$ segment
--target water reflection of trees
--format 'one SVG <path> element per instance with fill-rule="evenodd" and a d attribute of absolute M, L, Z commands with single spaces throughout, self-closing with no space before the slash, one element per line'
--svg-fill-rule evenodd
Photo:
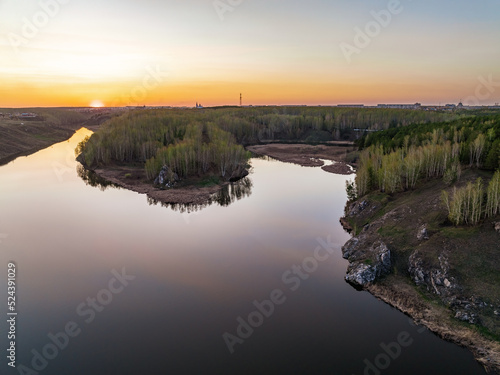
<path fill-rule="evenodd" d="M 120 189 L 121 187 L 99 176 L 93 171 L 86 169 L 83 165 L 79 164 L 77 166 L 77 173 L 80 178 L 84 181 L 86 185 L 99 188 L 102 191 L 104 191 L 110 187 Z"/>
<path fill-rule="evenodd" d="M 178 211 L 182 213 L 191 213 L 199 211 L 213 204 L 217 204 L 224 207 L 229 205 L 243 198 L 251 195 L 253 184 L 250 178 L 246 177 L 238 181 L 225 185 L 217 192 L 211 195 L 209 199 L 205 202 L 200 204 L 198 203 L 194 204 L 194 203 L 187 204 L 181 203 L 168 203 L 162 202 L 150 197 L 147 198 L 149 205 L 155 205 L 159 204 L 163 207 L 168 207 L 175 211 Z"/>
<path fill-rule="evenodd" d="M 224 207 L 228 206 L 238 200 L 251 195 L 253 184 L 250 178 L 246 177 L 238 181 L 230 183 L 224 186 L 216 193 L 212 194 L 206 202 L 194 204 L 172 203 L 165 203 L 150 197 L 147 197 L 147 201 L 149 205 L 155 205 L 159 204 L 163 207 L 168 207 L 175 211 L 183 213 L 191 213 L 199 211 L 213 204 L 217 204 Z M 87 185 L 99 188 L 102 192 L 109 188 L 115 188 L 119 189 L 123 188 L 99 176 L 94 172 L 85 168 L 82 164 L 77 164 L 77 174 L 85 183 Z"/>

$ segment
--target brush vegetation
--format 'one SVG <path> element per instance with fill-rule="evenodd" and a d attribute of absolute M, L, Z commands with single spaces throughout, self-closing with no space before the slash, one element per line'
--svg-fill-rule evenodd
<path fill-rule="evenodd" d="M 165 165 L 182 179 L 194 176 L 216 175 L 227 181 L 243 173 L 250 155 L 242 146 L 272 141 L 309 142 L 314 143 L 338 140 L 352 140 L 360 133 L 358 128 L 375 130 L 414 124 L 421 124 L 436 120 L 449 121 L 458 116 L 454 114 L 418 111 L 398 110 L 327 108 L 315 107 L 276 107 L 236 108 L 227 107 L 214 109 L 196 110 L 164 109 L 158 110 L 136 110 L 110 120 L 99 130 L 79 145 L 76 153 L 81 153 L 86 166 L 107 166 L 115 164 L 134 164 L 143 166 L 148 179 L 153 180 Z"/>
<path fill-rule="evenodd" d="M 500 173 L 486 174 L 490 181 L 485 183 L 481 177 L 461 188 L 455 186 L 460 180 L 464 168 L 472 168 L 491 171 L 498 170 L 500 157 L 500 115 L 488 115 L 455 120 L 447 123 L 423 124 L 397 128 L 365 136 L 359 141 L 360 147 L 364 148 L 359 157 L 359 166 L 355 184 L 348 187 L 349 197 L 362 196 L 375 190 L 392 194 L 417 188 L 418 184 L 433 178 L 442 178 L 446 185 L 453 185 L 451 195 L 445 190 L 442 195 L 450 219 L 455 225 L 463 224 L 476 225 L 482 219 L 496 216 L 500 211 Z"/>

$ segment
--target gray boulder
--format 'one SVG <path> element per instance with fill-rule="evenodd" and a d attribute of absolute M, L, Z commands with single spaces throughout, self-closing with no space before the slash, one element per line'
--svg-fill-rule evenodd
<path fill-rule="evenodd" d="M 356 287 L 363 287 L 375 282 L 382 276 L 388 274 L 391 270 L 391 254 L 389 249 L 382 241 L 378 241 L 369 246 L 364 242 L 365 238 L 361 236 L 359 237 L 354 237 L 345 244 L 342 249 L 343 257 L 349 260 L 349 264 L 345 280 Z"/>
<path fill-rule="evenodd" d="M 428 240 L 429 238 L 427 229 L 426 224 L 424 224 L 420 226 L 417 233 L 417 239 L 420 241 L 424 240 Z"/>
<path fill-rule="evenodd" d="M 161 187 L 167 187 L 165 188 L 173 187 L 179 180 L 179 179 L 178 175 L 166 166 L 163 166 L 157 178 L 155 179 L 154 184 Z"/>

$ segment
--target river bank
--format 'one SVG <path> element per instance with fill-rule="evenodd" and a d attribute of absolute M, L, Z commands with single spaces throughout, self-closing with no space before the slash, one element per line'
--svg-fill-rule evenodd
<path fill-rule="evenodd" d="M 342 146 L 336 145 L 319 145 L 297 144 L 284 144 L 270 143 L 272 144 L 255 145 L 247 147 L 248 150 L 256 154 L 269 156 L 283 162 L 287 162 L 309 167 L 320 167 L 327 172 L 331 173 L 348 175 L 353 173 L 352 167 L 347 163 L 349 158 L 356 149 L 352 144 L 348 143 Z M 336 162 L 326 167 L 321 159 L 325 159 L 334 161 Z"/>
<path fill-rule="evenodd" d="M 186 204 L 203 205 L 210 201 L 214 195 L 232 182 L 216 180 L 207 177 L 193 178 L 177 182 L 174 188 L 160 188 L 147 179 L 144 168 L 140 166 L 131 166 L 113 165 L 104 167 L 90 168 L 97 176 L 123 188 L 146 195 L 153 200 L 165 204 Z M 303 166 L 320 167 L 327 172 L 332 173 L 349 175 L 353 173 L 352 167 L 345 162 L 346 156 L 353 151 L 354 147 L 337 146 L 294 144 L 267 144 L 246 147 L 248 150 L 257 154 L 269 156 L 284 162 L 289 162 Z M 324 165 L 323 159 L 335 161 L 330 165 Z M 83 164 L 83 158 L 78 159 Z"/>
<path fill-rule="evenodd" d="M 500 304 L 499 276 L 500 272 L 500 245 L 494 219 L 486 220 L 477 227 L 454 227 L 448 221 L 441 202 L 441 190 L 451 189 L 440 180 L 432 180 L 424 183 L 415 190 L 391 195 L 378 192 L 373 192 L 355 202 L 348 203 L 341 224 L 354 235 L 343 247 L 343 256 L 350 262 L 345 279 L 357 288 L 365 289 L 378 298 L 405 313 L 444 339 L 468 348 L 490 374 L 500 374 L 500 326 L 499 322 Z M 462 175 L 461 184 L 474 180 L 487 172 L 468 170 Z"/>
<path fill-rule="evenodd" d="M 114 166 L 110 167 L 91 169 L 96 175 L 114 184 L 126 189 L 145 195 L 155 201 L 165 204 L 184 204 L 203 205 L 210 201 L 212 196 L 229 184 L 229 182 L 215 183 L 206 182 L 206 186 L 202 186 L 204 181 L 200 179 L 196 181 L 185 181 L 173 188 L 162 189 L 155 187 L 151 181 L 147 181 L 146 175 L 143 168 L 126 166 Z"/>
<path fill-rule="evenodd" d="M 42 115 L 31 119 L 0 117 L 0 165 L 6 164 L 20 156 L 27 156 L 52 145 L 69 139 L 78 129 L 85 127 L 93 131 L 98 129 L 103 122 L 110 118 L 110 115 L 105 114 L 89 115 L 60 109 L 56 110 L 46 109 L 41 110 Z"/>

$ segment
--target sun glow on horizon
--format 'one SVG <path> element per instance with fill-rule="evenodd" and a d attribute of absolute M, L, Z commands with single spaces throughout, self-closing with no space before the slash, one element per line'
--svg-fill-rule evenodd
<path fill-rule="evenodd" d="M 90 103 L 90 107 L 97 108 L 103 107 L 105 106 L 103 102 L 99 100 L 94 100 Z"/>
<path fill-rule="evenodd" d="M 66 106 L 70 107 L 161 106 L 193 106 L 197 101 L 206 106 L 239 105 L 239 94 L 243 92 L 243 103 L 249 105 L 327 105 L 357 103 L 376 105 L 380 103 L 455 103 L 491 105 L 500 101 L 500 89 L 494 90 L 500 80 L 500 49 L 490 47 L 498 44 L 500 2 L 441 1 L 401 2 L 403 11 L 382 22 L 372 14 L 386 14 L 387 2 L 328 2 L 317 0 L 298 2 L 292 6 L 287 2 L 257 0 L 232 7 L 222 15 L 205 1 L 152 1 L 145 3 L 130 0 L 87 1 L 58 2 L 58 11 L 31 4 L 28 10 L 23 2 L 0 1 L 0 74 L 0 107 Z M 259 17 L 260 27 L 255 27 L 255 17 Z"/>

